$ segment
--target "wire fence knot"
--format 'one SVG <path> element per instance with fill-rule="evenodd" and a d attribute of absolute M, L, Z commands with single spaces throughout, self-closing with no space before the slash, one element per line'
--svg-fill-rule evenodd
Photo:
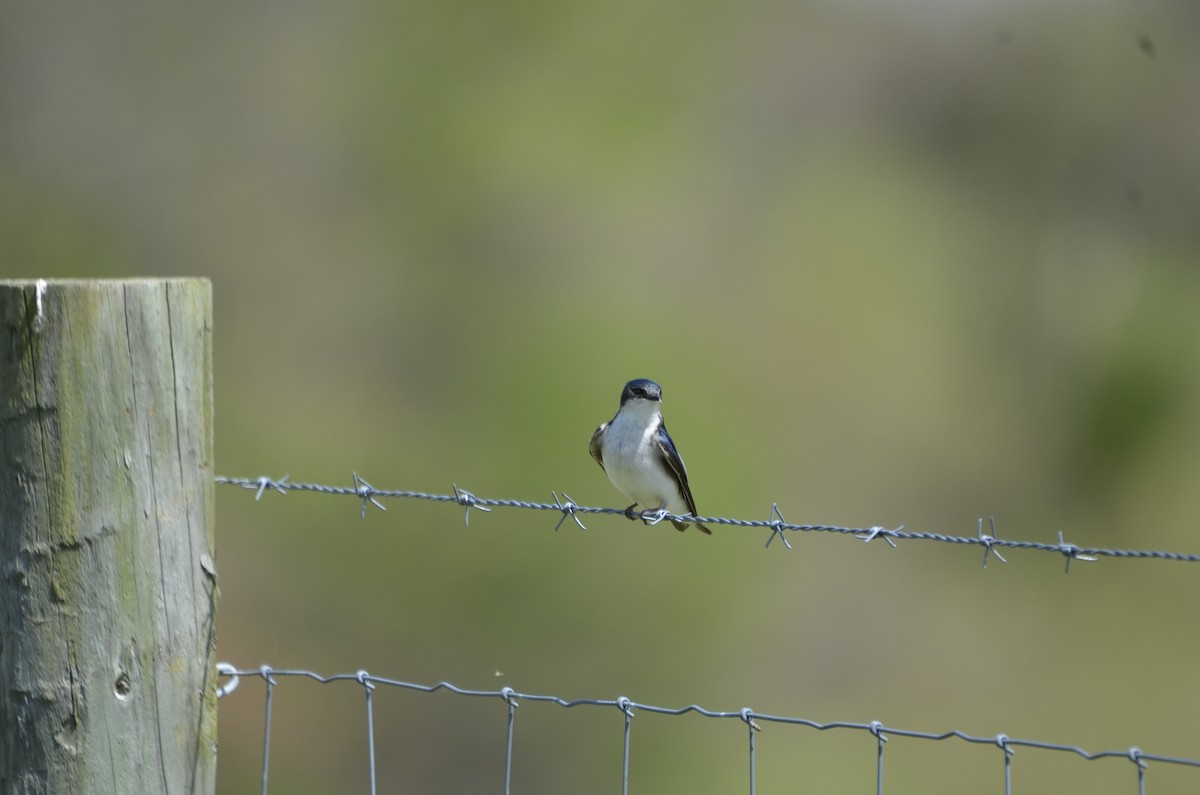
<path fill-rule="evenodd" d="M 519 703 L 515 699 L 516 692 L 513 688 L 506 686 L 500 689 L 500 696 L 509 706 L 514 708 L 519 707 Z"/>
<path fill-rule="evenodd" d="M 375 684 L 371 680 L 369 673 L 364 668 L 355 673 L 355 679 L 369 691 L 375 689 Z"/>
<path fill-rule="evenodd" d="M 888 741 L 888 737 L 884 734 L 885 727 L 883 723 L 877 720 L 870 722 L 868 729 L 870 733 L 877 738 L 880 744 L 886 743 Z"/>
<path fill-rule="evenodd" d="M 739 713 L 741 718 L 749 727 L 753 731 L 762 731 L 762 727 L 753 720 L 754 714 L 753 710 L 749 707 L 743 707 Z"/>
<path fill-rule="evenodd" d="M 624 696 L 621 696 L 616 699 L 615 706 L 624 713 L 627 718 L 631 718 L 635 715 L 632 710 L 633 702 L 628 698 Z"/>

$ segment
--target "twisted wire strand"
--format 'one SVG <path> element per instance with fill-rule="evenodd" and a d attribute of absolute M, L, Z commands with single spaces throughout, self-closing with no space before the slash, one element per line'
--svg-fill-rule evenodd
<path fill-rule="evenodd" d="M 1193 563 L 1200 562 L 1200 555 L 1160 550 L 1087 547 L 1066 542 L 1060 530 L 1058 543 L 1004 539 L 992 533 L 984 533 L 982 519 L 976 536 L 959 536 L 935 532 L 906 530 L 903 525 L 893 529 L 880 526 L 866 528 L 816 524 L 796 524 L 785 521 L 776 505 L 772 505 L 771 518 L 765 519 L 675 515 L 665 511 L 649 512 L 641 518 L 649 524 L 675 520 L 698 521 L 706 524 L 771 530 L 767 546 L 778 536 L 790 548 L 785 532 L 824 533 L 850 535 L 867 542 L 881 538 L 894 547 L 896 541 L 929 541 L 983 547 L 985 569 L 990 555 L 1006 562 L 996 549 L 1016 549 L 1056 553 L 1065 557 L 1067 572 L 1073 560 L 1092 562 L 1098 558 L 1149 559 Z M 564 494 L 562 499 L 553 491 L 554 503 L 511 499 L 479 497 L 455 485 L 451 494 L 440 494 L 411 490 L 376 489 L 354 472 L 354 486 L 341 486 L 291 481 L 288 475 L 276 480 L 265 476 L 256 478 L 216 477 L 216 483 L 255 491 L 257 501 L 269 490 L 282 494 L 295 491 L 355 497 L 361 500 L 363 517 L 369 505 L 386 510 L 380 499 L 408 499 L 457 504 L 466 508 L 465 521 L 469 524 L 471 508 L 488 512 L 493 507 L 556 512 L 561 514 L 556 530 L 570 517 L 581 529 L 586 529 L 578 515 L 595 514 L 625 515 L 625 509 L 579 505 Z"/>

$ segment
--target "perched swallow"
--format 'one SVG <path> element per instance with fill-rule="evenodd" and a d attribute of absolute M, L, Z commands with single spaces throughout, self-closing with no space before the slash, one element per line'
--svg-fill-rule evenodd
<path fill-rule="evenodd" d="M 649 379 L 636 379 L 627 383 L 622 391 L 619 408 L 613 419 L 599 426 L 591 438 L 589 451 L 619 491 L 635 501 L 624 513 L 632 520 L 663 509 L 673 514 L 696 516 L 696 507 L 688 482 L 685 466 L 665 426 L 660 409 L 662 394 L 660 386 Z M 692 523 L 705 534 L 712 534 L 710 530 L 698 522 L 673 521 L 674 526 L 681 532 Z"/>

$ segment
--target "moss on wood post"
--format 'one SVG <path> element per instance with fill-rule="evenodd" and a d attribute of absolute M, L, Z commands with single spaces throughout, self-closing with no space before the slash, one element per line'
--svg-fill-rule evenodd
<path fill-rule="evenodd" d="M 202 279 L 147 279 L 114 281 L 0 281 L 0 625 L 0 791 L 16 793 L 212 793 L 216 786 L 215 605 L 212 436 L 211 285 Z"/>

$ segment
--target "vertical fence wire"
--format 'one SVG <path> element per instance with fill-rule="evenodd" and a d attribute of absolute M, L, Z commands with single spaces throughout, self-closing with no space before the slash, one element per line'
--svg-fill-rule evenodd
<path fill-rule="evenodd" d="M 748 721 L 747 729 L 749 737 L 749 789 L 750 795 L 755 795 L 756 791 L 755 745 L 755 732 L 754 725 Z"/>
<path fill-rule="evenodd" d="M 373 716 L 373 691 L 375 686 L 370 680 L 369 674 L 364 670 L 360 670 L 355 676 L 364 687 L 366 703 L 366 709 L 368 740 L 369 774 L 370 788 L 371 795 L 376 795 L 377 787 L 375 752 L 375 738 Z"/>
<path fill-rule="evenodd" d="M 622 770 L 622 795 L 628 795 L 629 763 L 631 721 L 633 716 L 631 707 L 632 701 L 626 697 L 622 696 L 617 699 L 617 706 L 625 715 L 624 730 Z"/>
<path fill-rule="evenodd" d="M 509 687 L 504 687 L 501 692 L 502 696 L 508 705 L 506 748 L 504 771 L 504 795 L 510 795 L 511 774 L 513 742 L 515 711 L 518 705 L 513 695 L 514 691 Z"/>
<path fill-rule="evenodd" d="M 745 707 L 740 710 L 739 716 L 747 726 L 749 736 L 748 741 L 749 745 L 748 749 L 749 753 L 749 773 L 750 795 L 755 795 L 756 791 L 755 739 L 755 733 L 762 729 L 754 720 L 754 715 L 753 710 L 749 707 Z"/>
<path fill-rule="evenodd" d="M 883 724 L 878 721 L 873 721 L 870 725 L 870 732 L 877 737 L 877 765 L 876 788 L 876 795 L 883 795 L 883 775 L 884 753 L 884 746 L 887 741 L 887 737 L 883 734 Z"/>
<path fill-rule="evenodd" d="M 996 744 L 1003 750 L 1004 756 L 1004 789 L 1005 795 L 1011 795 L 1011 760 L 1014 752 L 1008 743 L 1008 736 L 1001 734 L 996 737 Z"/>
<path fill-rule="evenodd" d="M 263 753 L 262 759 L 261 782 L 261 795 L 267 795 L 268 791 L 269 761 L 270 757 L 272 704 L 273 690 L 276 683 L 271 676 L 271 670 L 270 666 L 265 665 L 259 670 L 266 683 Z"/>
<path fill-rule="evenodd" d="M 1145 795 L 1145 779 L 1146 763 L 1142 758 L 1142 753 L 1138 747 L 1132 747 L 1129 751 L 1129 758 L 1137 766 L 1137 782 L 1139 795 Z"/>

